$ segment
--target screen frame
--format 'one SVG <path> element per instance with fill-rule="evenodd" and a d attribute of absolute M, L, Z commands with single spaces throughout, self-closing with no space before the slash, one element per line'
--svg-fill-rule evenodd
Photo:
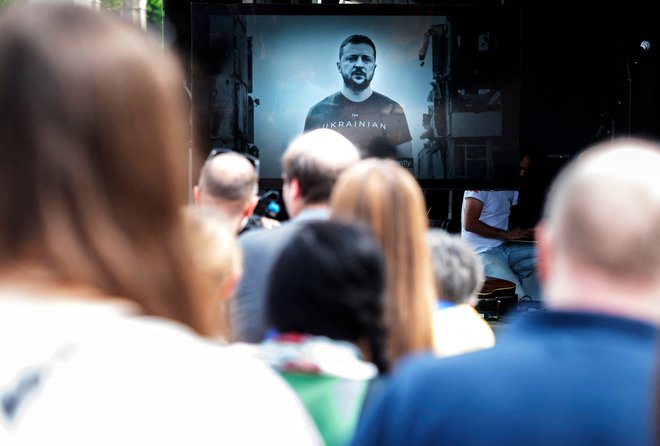
<path fill-rule="evenodd" d="M 192 2 L 191 6 L 191 47 L 189 72 L 192 97 L 192 135 L 193 145 L 206 154 L 210 144 L 202 144 L 204 138 L 199 136 L 207 129 L 201 121 L 204 117 L 208 118 L 209 103 L 208 86 L 199 81 L 207 75 L 210 53 L 210 17 L 216 15 L 236 15 L 240 16 L 263 15 L 320 16 L 348 15 L 357 16 L 451 16 L 477 14 L 490 17 L 505 16 L 515 24 L 515 28 L 510 31 L 517 34 L 518 44 L 514 58 L 515 67 L 511 69 L 510 90 L 515 99 L 508 112 L 507 127 L 512 134 L 508 135 L 515 147 L 509 149 L 520 153 L 521 48 L 521 6 L 516 4 L 472 4 L 436 5 L 402 4 L 233 4 L 206 2 Z M 422 188 L 428 190 L 506 189 L 516 189 L 519 185 L 519 178 L 515 176 L 497 176 L 491 179 L 483 178 L 416 178 Z M 265 189 L 279 189 L 283 186 L 280 178 L 260 177 L 260 188 Z M 426 59 L 426 63 L 430 63 L 430 53 Z"/>

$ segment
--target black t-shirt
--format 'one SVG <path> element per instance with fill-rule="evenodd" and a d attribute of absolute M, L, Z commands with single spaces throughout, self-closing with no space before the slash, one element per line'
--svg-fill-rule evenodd
<path fill-rule="evenodd" d="M 393 148 L 412 139 L 403 109 L 398 103 L 383 95 L 375 92 L 367 99 L 361 102 L 354 102 L 346 98 L 340 91 L 319 102 L 311 108 L 306 118 L 304 132 L 320 128 L 327 128 L 337 131 L 348 139 L 365 155 L 371 155 L 371 152 L 388 151 L 381 146 L 389 145 Z"/>

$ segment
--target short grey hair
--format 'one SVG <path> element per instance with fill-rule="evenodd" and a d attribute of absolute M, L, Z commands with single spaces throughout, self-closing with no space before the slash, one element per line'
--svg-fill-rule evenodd
<path fill-rule="evenodd" d="M 456 235 L 452 235 L 440 229 L 430 229 L 427 234 L 427 242 L 430 250 L 433 270 L 438 298 L 456 303 L 465 303 L 476 297 L 476 293 L 480 290 L 484 282 L 484 271 L 481 259 L 468 244 Z"/>

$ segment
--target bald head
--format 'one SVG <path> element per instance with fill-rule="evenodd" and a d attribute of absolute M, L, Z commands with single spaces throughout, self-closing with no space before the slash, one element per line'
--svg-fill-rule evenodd
<path fill-rule="evenodd" d="M 549 234 L 553 258 L 565 266 L 561 279 L 577 282 L 598 277 L 598 282 L 610 281 L 615 283 L 607 286 L 623 286 L 643 293 L 645 288 L 653 292 L 659 291 L 660 249 L 660 145 L 638 140 L 619 140 L 596 146 L 586 151 L 567 167 L 554 184 L 548 199 L 544 226 Z"/>
<path fill-rule="evenodd" d="M 244 156 L 234 153 L 223 153 L 208 160 L 202 168 L 198 185 L 195 191 L 195 200 L 198 205 L 212 206 L 237 223 L 250 214 L 255 207 L 251 205 L 256 203 L 256 197 L 258 189 L 258 178 L 255 168 Z"/>
<path fill-rule="evenodd" d="M 360 160 L 359 152 L 351 142 L 339 133 L 326 129 L 317 129 L 299 136 L 289 146 L 283 155 L 282 164 L 283 177 L 285 181 L 295 178 L 299 185 L 301 197 L 306 204 L 328 203 L 332 189 L 339 175 L 349 166 Z"/>

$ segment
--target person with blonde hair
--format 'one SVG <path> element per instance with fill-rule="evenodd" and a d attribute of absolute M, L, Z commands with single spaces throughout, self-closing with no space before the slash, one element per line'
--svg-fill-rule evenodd
<path fill-rule="evenodd" d="M 433 345 L 432 314 L 435 298 L 434 282 L 429 252 L 425 238 L 428 225 L 423 194 L 418 184 L 412 175 L 394 161 L 389 160 L 367 159 L 356 164 L 339 177 L 331 198 L 331 217 L 368 224 L 384 251 L 386 267 L 386 289 L 385 322 L 388 331 L 386 346 L 389 361 L 393 364 L 404 355 L 431 349 Z"/>
<path fill-rule="evenodd" d="M 234 220 L 214 208 L 209 207 L 187 206 L 184 211 L 186 233 L 192 252 L 192 262 L 196 270 L 201 273 L 197 283 L 202 290 L 203 294 L 217 304 L 218 328 L 216 337 L 219 341 L 226 342 L 231 340 L 230 302 L 233 296 L 235 287 L 242 274 L 242 256 L 234 231 Z"/>
<path fill-rule="evenodd" d="M 458 445 L 490 444 L 534 445 L 650 445 L 655 443 L 653 413 L 657 370 L 658 330 L 660 323 L 660 197 L 660 144 L 626 138 L 607 142 L 586 150 L 561 172 L 550 191 L 538 237 L 539 272 L 548 309 L 523 315 L 513 323 L 493 348 L 450 358 L 413 360 L 399 370 L 375 404 L 368 408 L 353 444 L 358 445 L 429 445 L 443 443 Z"/>
<path fill-rule="evenodd" d="M 294 393 L 271 370 L 256 361 L 202 339 L 217 333 L 216 301 L 205 294 L 185 230 L 181 208 L 187 197 L 187 121 L 180 68 L 171 54 L 147 38 L 142 31 L 112 15 L 69 3 L 28 4 L 9 6 L 0 19 L 0 271 L 0 444 L 116 445 L 121 444 L 317 444 L 319 436 Z"/>

